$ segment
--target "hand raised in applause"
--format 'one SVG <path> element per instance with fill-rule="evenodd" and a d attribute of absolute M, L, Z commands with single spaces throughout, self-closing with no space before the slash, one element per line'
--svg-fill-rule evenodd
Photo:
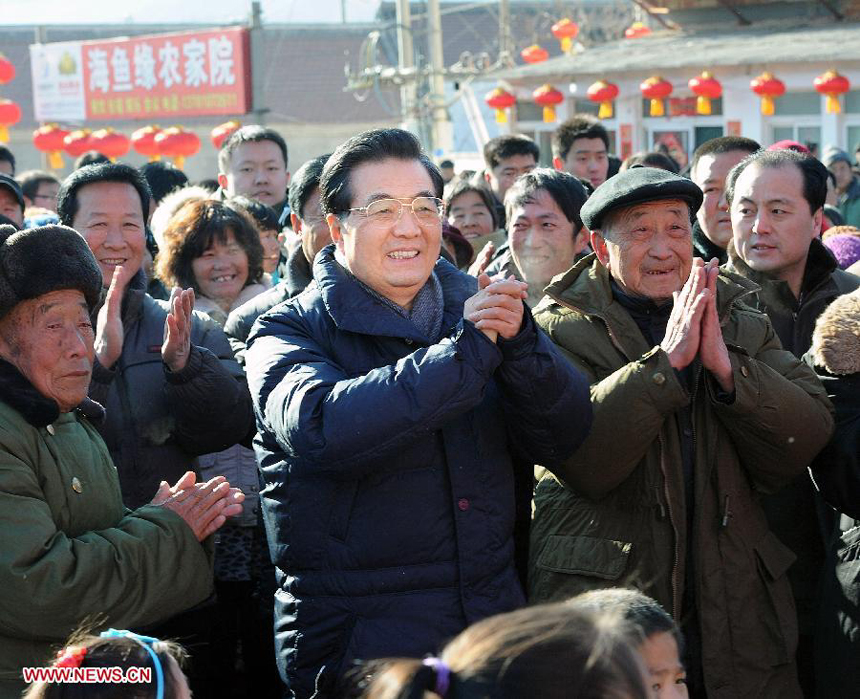
<path fill-rule="evenodd" d="M 524 310 L 523 300 L 527 297 L 528 283 L 519 281 L 512 275 L 506 279 L 502 278 L 491 279 L 488 275 L 482 274 L 478 277 L 479 291 L 465 302 L 463 317 L 471 322 L 492 341 L 496 342 L 499 335 L 506 339 L 510 339 L 517 335 L 521 327 Z"/>
<path fill-rule="evenodd" d="M 222 526 L 228 517 L 241 513 L 244 495 L 239 489 L 231 487 L 223 476 L 216 477 L 204 483 L 197 483 L 195 472 L 187 471 L 173 487 L 163 480 L 151 504 L 173 510 L 191 527 L 197 539 L 202 541 Z"/>

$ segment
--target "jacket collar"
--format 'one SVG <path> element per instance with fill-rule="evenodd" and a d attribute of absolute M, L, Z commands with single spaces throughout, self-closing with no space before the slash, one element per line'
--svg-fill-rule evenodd
<path fill-rule="evenodd" d="M 727 253 L 725 249 L 721 248 L 708 238 L 704 233 L 697 219 L 692 226 L 692 235 L 695 255 L 702 258 L 707 262 L 712 258 L 716 257 L 721 265 L 727 261 Z"/>
<path fill-rule="evenodd" d="M 423 336 L 415 325 L 374 298 L 334 259 L 335 246 L 332 244 L 323 249 L 316 257 L 313 268 L 314 279 L 327 311 L 339 329 L 368 335 L 398 337 L 429 345 L 431 340 Z M 441 257 L 436 263 L 434 269 L 443 291 L 443 331 L 451 328 L 461 320 L 464 301 L 477 291 L 477 281 L 461 272 Z"/>
<path fill-rule="evenodd" d="M 557 278 L 544 290 L 547 296 L 538 308 L 553 302 L 577 310 L 586 315 L 600 318 L 612 328 L 633 328 L 635 325 L 629 313 L 613 296 L 611 286 L 611 276 L 608 271 L 597 259 L 595 254 L 591 253 L 583 258 L 566 273 Z M 717 303 L 719 316 L 723 321 L 727 316 L 734 303 L 745 296 L 755 293 L 759 288 L 756 284 L 721 268 L 717 283 Z M 631 358 L 640 354 L 643 349 L 638 347 L 625 347 L 625 353 Z"/>
<path fill-rule="evenodd" d="M 801 300 L 796 299 L 787 282 L 775 278 L 765 273 L 754 270 L 748 266 L 735 250 L 731 243 L 729 247 L 729 261 L 728 268 L 743 277 L 757 283 L 768 298 L 768 305 L 777 304 L 795 310 L 802 301 L 808 300 L 810 295 L 829 282 L 838 265 L 834 257 L 819 239 L 815 238 L 810 243 L 801 289 Z"/>
<path fill-rule="evenodd" d="M 300 244 L 290 252 L 283 274 L 283 280 L 287 284 L 290 295 L 296 295 L 306 288 L 311 282 L 313 278 L 310 265 Z"/>
<path fill-rule="evenodd" d="M 15 366 L 4 360 L 0 359 L 0 395 L 5 403 L 21 414 L 28 423 L 37 428 L 45 427 L 58 419 L 60 412 L 56 402 L 42 395 L 18 370 Z M 102 406 L 88 397 L 75 409 L 91 420 L 98 421 L 103 419 L 105 412 Z"/>

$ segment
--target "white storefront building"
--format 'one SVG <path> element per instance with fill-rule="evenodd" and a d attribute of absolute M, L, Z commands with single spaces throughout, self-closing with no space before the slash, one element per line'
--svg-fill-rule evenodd
<path fill-rule="evenodd" d="M 533 136 L 541 145 L 542 161 L 549 164 L 551 135 L 558 123 L 576 111 L 597 114 L 597 105 L 588 99 L 585 92 L 592 83 L 601 79 L 618 85 L 612 118 L 603 120 L 613 139 L 613 151 L 621 157 L 640 151 L 652 150 L 660 142 L 688 157 L 699 144 L 716 136 L 734 134 L 750 137 L 765 145 L 785 139 L 824 146 L 833 144 L 853 152 L 860 143 L 860 23 L 839 23 L 796 29 L 757 27 L 720 32 L 691 34 L 664 32 L 641 38 L 612 42 L 536 64 L 518 67 L 498 74 L 499 85 L 516 95 L 518 101 L 507 129 Z M 695 98 L 687 81 L 706 70 L 723 85 L 722 98 L 713 102 L 711 116 L 695 114 Z M 814 78 L 833 68 L 850 81 L 852 89 L 840 97 L 841 113 L 827 113 L 825 97 L 814 90 Z M 640 83 L 655 74 L 674 84 L 674 92 L 666 101 L 666 117 L 649 117 L 648 101 L 640 93 Z M 786 94 L 775 100 L 775 112 L 771 117 L 761 114 L 761 98 L 752 91 L 749 81 L 767 70 L 785 84 Z M 533 102 L 532 90 L 548 82 L 567 97 L 558 107 L 555 123 L 543 123 L 540 108 Z"/>

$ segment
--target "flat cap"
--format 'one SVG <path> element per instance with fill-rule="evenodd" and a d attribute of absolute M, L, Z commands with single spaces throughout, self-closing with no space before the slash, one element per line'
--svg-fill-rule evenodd
<path fill-rule="evenodd" d="M 5 174 L 0 173 L 0 186 L 10 190 L 18 202 L 23 211 L 25 207 L 25 201 L 21 187 L 15 179 Z"/>
<path fill-rule="evenodd" d="M 690 180 L 662 169 L 647 167 L 635 166 L 630 169 L 613 176 L 598 187 L 581 208 L 581 217 L 584 224 L 589 230 L 597 230 L 601 228 L 605 215 L 613 210 L 658 200 L 677 199 L 684 200 L 689 204 L 691 217 L 695 215 L 703 200 L 703 194 L 700 188 Z"/>

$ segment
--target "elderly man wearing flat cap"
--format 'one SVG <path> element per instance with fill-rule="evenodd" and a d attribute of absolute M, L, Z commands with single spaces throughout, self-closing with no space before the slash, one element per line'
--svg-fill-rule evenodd
<path fill-rule="evenodd" d="M 596 587 L 635 586 L 659 601 L 682 626 L 686 636 L 691 695 L 719 698 L 800 696 L 794 662 L 797 628 L 786 572 L 795 557 L 768 530 L 757 494 L 776 490 L 801 472 L 826 442 L 833 425 L 826 394 L 812 372 L 781 346 L 766 316 L 743 305 L 756 286 L 692 256 L 691 220 L 702 201 L 702 191 L 691 181 L 655 168 L 633 168 L 600 185 L 581 211 L 595 252 L 551 283 L 533 316 L 571 361 L 590 378 L 594 423 L 590 434 L 570 459 L 550 470 L 538 469 L 530 555 L 530 595 L 533 602 L 561 599 Z"/>

